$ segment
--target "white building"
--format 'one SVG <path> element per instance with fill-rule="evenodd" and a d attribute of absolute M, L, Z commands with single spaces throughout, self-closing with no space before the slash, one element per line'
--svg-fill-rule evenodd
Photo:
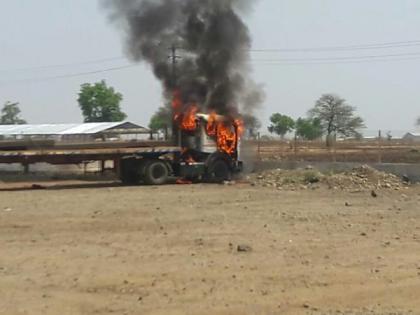
<path fill-rule="evenodd" d="M 420 142 L 420 133 L 419 133 L 410 132 L 406 134 L 403 138 L 403 140 L 414 142 Z"/>
<path fill-rule="evenodd" d="M 20 125 L 0 125 L 0 140 L 50 140 L 70 142 L 87 141 L 114 140 L 145 140 L 150 138 L 150 130 L 130 122 L 115 122 L 113 123 L 94 123 L 72 124 L 60 124 Z"/>

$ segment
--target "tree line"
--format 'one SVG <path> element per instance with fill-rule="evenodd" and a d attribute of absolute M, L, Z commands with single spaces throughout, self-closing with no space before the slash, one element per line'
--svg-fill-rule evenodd
<path fill-rule="evenodd" d="M 356 108 L 348 104 L 346 100 L 335 94 L 324 94 L 315 103 L 314 107 L 308 111 L 307 116 L 296 119 L 279 113 L 273 114 L 270 118 L 269 132 L 284 138 L 286 134 L 294 132 L 296 137 L 306 140 L 314 140 L 325 136 L 328 142 L 339 136 L 346 137 L 361 137 L 360 130 L 365 127 L 364 120 L 356 114 Z M 127 116 L 121 109 L 121 103 L 123 99 L 123 95 L 103 81 L 92 84 L 88 83 L 82 85 L 77 99 L 83 118 L 84 122 L 116 122 L 125 120 Z M 154 132 L 168 132 L 172 124 L 172 115 L 169 103 L 159 108 L 151 118 L 148 127 Z M 26 121 L 21 116 L 21 111 L 17 102 L 6 102 L 1 110 L 0 125 L 26 124 Z M 243 119 L 247 127 L 248 133 L 251 137 L 255 137 L 263 124 L 253 115 L 244 115 Z M 415 124 L 420 127 L 420 116 Z"/>
<path fill-rule="evenodd" d="M 360 138 L 361 136 L 360 130 L 365 128 L 364 120 L 356 114 L 356 108 L 348 104 L 346 100 L 335 94 L 324 94 L 316 102 L 313 108 L 309 110 L 306 118 L 299 118 L 295 121 L 292 117 L 278 113 L 273 114 L 270 119 L 271 123 L 267 130 L 272 134 L 276 134 L 284 138 L 286 134 L 295 131 L 295 137 L 307 140 L 314 140 L 325 136 L 329 146 L 338 136 Z"/>

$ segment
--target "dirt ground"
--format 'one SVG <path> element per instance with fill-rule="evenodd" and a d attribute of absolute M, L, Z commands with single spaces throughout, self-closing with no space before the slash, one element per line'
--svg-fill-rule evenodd
<path fill-rule="evenodd" d="M 171 314 L 238 315 L 247 314 L 420 314 L 420 188 L 412 188 L 402 191 L 380 191 L 375 199 L 368 192 L 355 193 L 326 190 L 291 192 L 240 184 L 230 186 L 208 185 L 149 187 L 122 187 L 111 185 L 61 186 L 45 190 L 19 190 L 19 185 L 2 184 L 0 194 L 0 314 L 62 314 Z M 246 250 L 238 253 L 238 244 Z"/>

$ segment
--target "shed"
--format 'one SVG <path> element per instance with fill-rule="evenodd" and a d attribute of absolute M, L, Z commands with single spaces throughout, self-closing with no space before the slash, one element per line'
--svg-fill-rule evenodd
<path fill-rule="evenodd" d="M 115 139 L 120 140 L 143 139 L 149 137 L 150 130 L 139 125 L 129 122 L 106 122 L 102 123 L 65 124 L 46 124 L 32 125 L 28 124 L 22 125 L 0 125 L 0 138 L 7 139 L 15 139 L 19 140 L 32 139 L 44 139 L 60 141 L 85 141 L 101 139 L 104 140 L 108 139 L 109 140 Z"/>
<path fill-rule="evenodd" d="M 406 134 L 403 138 L 403 140 L 414 142 L 420 142 L 420 133 L 414 133 L 410 132 Z"/>

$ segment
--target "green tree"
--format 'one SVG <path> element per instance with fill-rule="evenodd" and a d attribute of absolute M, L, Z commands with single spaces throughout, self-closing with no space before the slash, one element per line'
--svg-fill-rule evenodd
<path fill-rule="evenodd" d="M 309 112 L 309 116 L 314 119 L 319 119 L 324 132 L 327 136 L 327 146 L 329 146 L 338 134 L 345 137 L 361 137 L 360 129 L 365 128 L 364 120 L 355 114 L 356 108 L 347 104 L 345 99 L 333 94 L 324 94 L 316 103 L 314 107 Z"/>
<path fill-rule="evenodd" d="M 26 122 L 24 119 L 20 118 L 20 115 L 21 111 L 19 107 L 19 103 L 16 103 L 6 102 L 2 110 L 1 111 L 0 124 L 3 125 L 15 125 L 26 124 Z"/>
<path fill-rule="evenodd" d="M 149 129 L 150 129 L 154 132 L 162 131 L 166 134 L 164 135 L 168 135 L 168 131 L 169 129 L 172 125 L 172 112 L 170 108 L 168 107 L 160 107 L 152 117 L 149 123 Z"/>
<path fill-rule="evenodd" d="M 88 83 L 82 85 L 81 88 L 78 99 L 79 107 L 81 108 L 85 123 L 86 122 L 118 122 L 126 119 L 127 115 L 121 111 L 120 103 L 123 99 L 122 94 L 116 92 L 113 87 L 108 87 L 105 81 L 101 81 L 92 85 Z"/>
<path fill-rule="evenodd" d="M 305 140 L 315 140 L 321 138 L 323 134 L 323 131 L 320 119 L 316 118 L 312 119 L 310 118 L 306 119 L 302 118 L 299 118 L 296 122 L 296 135 L 301 138 Z"/>
<path fill-rule="evenodd" d="M 274 113 L 270 118 L 271 125 L 268 127 L 268 131 L 275 134 L 280 135 L 283 139 L 285 135 L 293 130 L 295 126 L 295 121 L 290 117 L 286 115 L 283 115 L 279 113 Z"/>

